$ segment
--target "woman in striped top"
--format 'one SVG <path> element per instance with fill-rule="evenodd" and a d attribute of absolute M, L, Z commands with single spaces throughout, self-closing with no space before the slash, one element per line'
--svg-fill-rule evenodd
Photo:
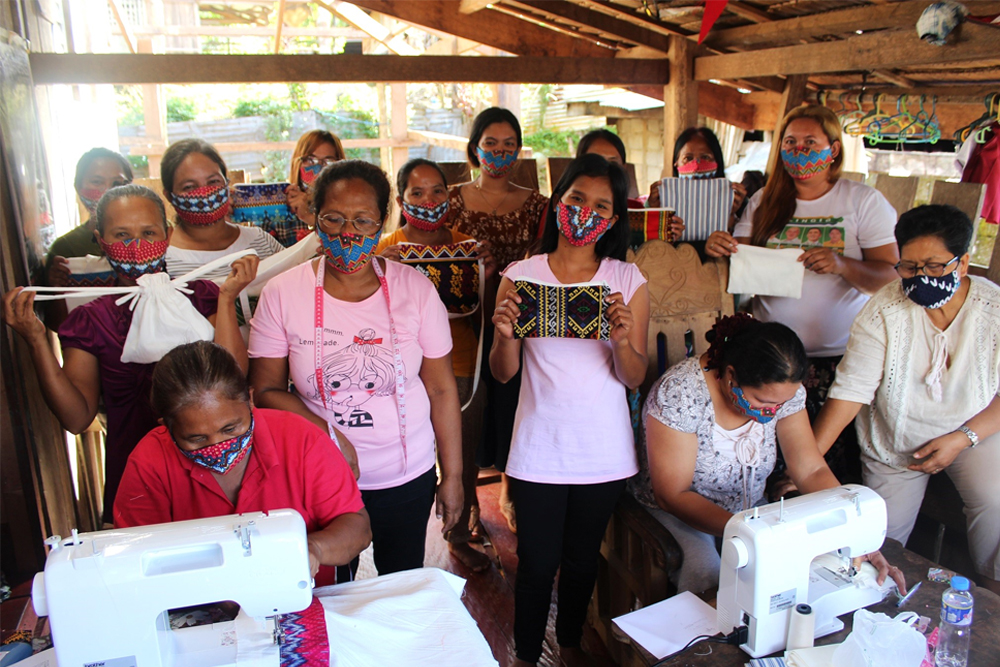
<path fill-rule="evenodd" d="M 167 271 L 172 278 L 176 278 L 228 254 L 247 249 L 254 249 L 261 260 L 284 249 L 276 239 L 259 228 L 239 226 L 226 220 L 230 211 L 229 186 L 225 162 L 215 148 L 202 139 L 186 139 L 170 145 L 163 157 L 161 167 L 162 190 L 176 211 L 174 229 L 166 256 Z M 201 277 L 210 281 L 225 276 L 229 270 L 227 266 Z"/>

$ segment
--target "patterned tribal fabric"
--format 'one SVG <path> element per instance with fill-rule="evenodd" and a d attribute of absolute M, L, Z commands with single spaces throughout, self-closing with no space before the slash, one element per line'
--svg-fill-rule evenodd
<path fill-rule="evenodd" d="M 515 290 L 522 300 L 520 305 L 521 313 L 514 327 L 514 338 L 542 338 L 546 337 L 573 338 L 605 341 L 610 340 L 610 324 L 607 318 L 607 298 L 611 293 L 610 287 L 603 283 L 588 283 L 572 285 L 552 285 L 517 279 L 515 283 Z"/>
<path fill-rule="evenodd" d="M 106 255 L 110 264 L 116 272 L 128 278 L 135 279 L 143 275 L 165 271 L 166 267 L 165 255 L 169 246 L 169 241 L 165 239 L 160 241 L 152 242 L 142 239 L 130 239 L 108 244 L 104 239 L 99 239 L 99 243 Z"/>
<path fill-rule="evenodd" d="M 348 234 L 342 233 L 337 236 L 330 236 L 317 226 L 317 234 L 321 240 L 323 253 L 328 259 L 331 266 L 340 272 L 349 274 L 357 272 L 367 265 L 377 245 L 379 238 L 378 234 L 372 235 Z"/>
<path fill-rule="evenodd" d="M 781 149 L 780 156 L 785 169 L 793 179 L 801 180 L 810 178 L 817 173 L 827 168 L 834 160 L 830 147 L 819 150 L 808 148 L 795 148 L 791 149 Z"/>
<path fill-rule="evenodd" d="M 671 224 L 673 217 L 673 210 L 658 208 L 656 209 L 629 209 L 629 222 L 631 230 L 630 246 L 637 247 L 650 240 L 658 239 L 673 243 Z"/>
<path fill-rule="evenodd" d="M 308 233 L 308 226 L 293 213 L 287 204 L 286 192 L 289 183 L 271 183 L 267 184 L 240 184 L 234 186 L 232 194 L 233 222 L 243 225 L 260 227 L 275 238 L 285 247 L 290 247 Z"/>
<path fill-rule="evenodd" d="M 477 146 L 476 150 L 482 170 L 494 177 L 500 177 L 504 175 L 513 168 L 517 159 L 518 151 L 511 152 L 507 151 L 487 151 Z"/>
<path fill-rule="evenodd" d="M 410 204 L 404 201 L 401 205 L 401 211 L 405 220 L 416 228 L 425 231 L 436 231 L 446 222 L 449 204 L 447 199 L 436 206 L 428 203 L 416 205 Z"/>
<path fill-rule="evenodd" d="M 77 274 L 69 274 L 69 286 L 76 287 L 107 287 L 114 286 L 116 282 L 116 273 L 112 270 L 93 273 Z"/>
<path fill-rule="evenodd" d="M 192 190 L 183 194 L 170 193 L 169 198 L 179 218 L 185 222 L 194 225 L 207 225 L 212 224 L 223 218 L 229 211 L 229 191 L 228 184 L 217 186 L 206 186 Z"/>
<path fill-rule="evenodd" d="M 431 246 L 415 244 L 401 244 L 400 249 L 400 258 L 401 262 L 412 266 L 429 278 L 436 288 L 441 299 L 450 314 L 463 315 L 474 313 L 479 306 L 480 273 L 477 256 L 479 243 L 473 239 L 454 244 Z"/>
<path fill-rule="evenodd" d="M 285 637 L 279 649 L 280 667 L 327 667 L 331 664 L 329 642 L 323 607 L 318 598 L 313 598 L 311 605 L 302 612 L 285 614 L 280 617 L 279 628 Z"/>

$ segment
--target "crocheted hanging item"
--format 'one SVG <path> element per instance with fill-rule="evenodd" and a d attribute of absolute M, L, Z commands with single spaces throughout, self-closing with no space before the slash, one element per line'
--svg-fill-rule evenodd
<path fill-rule="evenodd" d="M 480 304 L 480 273 L 478 256 L 478 241 L 468 240 L 459 243 L 431 246 L 407 243 L 400 246 L 400 262 L 412 266 L 430 279 L 449 313 L 455 315 L 467 315 L 476 311 Z"/>
<path fill-rule="evenodd" d="M 548 284 L 518 278 L 514 282 L 516 292 L 521 299 L 520 316 L 514 326 L 514 338 L 573 338 L 606 341 L 610 340 L 610 325 L 607 315 L 607 299 L 612 291 L 606 283 L 582 283 L 567 285 Z"/>
<path fill-rule="evenodd" d="M 350 234 L 342 233 L 336 236 L 331 236 L 318 227 L 316 230 L 322 244 L 322 252 L 327 257 L 329 265 L 338 271 L 348 274 L 354 273 L 365 267 L 370 261 L 379 240 L 379 234 L 370 235 Z"/>
<path fill-rule="evenodd" d="M 569 205 L 559 202 L 556 206 L 556 212 L 559 232 L 573 245 L 580 247 L 594 244 L 605 234 L 611 223 L 611 218 L 605 218 L 589 207 Z"/>
<path fill-rule="evenodd" d="M 631 232 L 630 246 L 637 247 L 650 240 L 658 239 L 670 242 L 674 241 L 671 225 L 673 218 L 673 210 L 662 208 L 655 208 L 651 209 L 628 209 L 629 221 Z"/>
<path fill-rule="evenodd" d="M 192 225 L 210 225 L 222 219 L 229 213 L 230 207 L 228 183 L 219 185 L 200 187 L 183 194 L 170 193 L 169 198 L 180 220 Z"/>
<path fill-rule="evenodd" d="M 314 597 L 310 606 L 301 612 L 284 614 L 279 619 L 279 630 L 284 636 L 284 641 L 280 644 L 279 653 L 280 667 L 328 667 L 330 663 L 330 649 L 324 609 L 319 599 Z"/>
<path fill-rule="evenodd" d="M 492 177 L 497 178 L 501 177 L 509 172 L 515 164 L 518 156 L 518 151 L 487 151 L 477 146 L 476 149 L 482 171 Z"/>
<path fill-rule="evenodd" d="M 158 241 L 149 241 L 145 239 L 137 238 L 108 243 L 101 238 L 99 243 L 105 254 L 110 265 L 119 275 L 134 280 L 143 275 L 164 272 L 166 268 L 165 255 L 169 246 L 169 241 L 165 239 Z"/>
<path fill-rule="evenodd" d="M 401 205 L 401 212 L 407 223 L 420 230 L 430 232 L 438 230 L 446 221 L 449 208 L 449 202 L 447 199 L 440 204 L 426 203 L 415 205 L 403 201 Z"/>
<path fill-rule="evenodd" d="M 820 150 L 804 147 L 796 147 L 791 149 L 782 149 L 780 155 L 784 168 L 793 179 L 800 180 L 808 179 L 827 168 L 834 160 L 830 147 Z"/>

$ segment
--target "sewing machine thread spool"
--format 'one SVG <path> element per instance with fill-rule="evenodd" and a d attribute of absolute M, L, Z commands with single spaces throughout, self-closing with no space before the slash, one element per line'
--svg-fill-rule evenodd
<path fill-rule="evenodd" d="M 815 616 L 811 606 L 807 604 L 797 604 L 791 611 L 790 615 L 787 646 L 787 650 L 810 648 L 814 646 Z"/>

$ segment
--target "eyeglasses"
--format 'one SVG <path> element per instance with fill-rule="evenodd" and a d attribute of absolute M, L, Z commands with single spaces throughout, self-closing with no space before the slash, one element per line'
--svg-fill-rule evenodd
<path fill-rule="evenodd" d="M 347 222 L 351 222 L 355 230 L 362 235 L 370 235 L 378 231 L 381 227 L 381 222 L 371 219 L 362 217 L 353 219 L 346 219 L 339 215 L 324 214 L 317 217 L 318 222 L 327 230 L 331 233 L 340 233 L 344 228 Z"/>
<path fill-rule="evenodd" d="M 904 262 L 897 263 L 894 267 L 898 274 L 903 278 L 911 278 L 920 273 L 928 277 L 940 277 L 944 275 L 948 267 L 960 259 L 957 255 L 956 257 L 946 263 L 928 263 L 921 266 L 914 263 Z"/>
<path fill-rule="evenodd" d="M 319 158 L 311 155 L 309 156 L 305 156 L 298 158 L 303 166 L 309 167 L 319 165 L 326 167 L 334 164 L 340 160 L 332 157 L 326 158 Z"/>

